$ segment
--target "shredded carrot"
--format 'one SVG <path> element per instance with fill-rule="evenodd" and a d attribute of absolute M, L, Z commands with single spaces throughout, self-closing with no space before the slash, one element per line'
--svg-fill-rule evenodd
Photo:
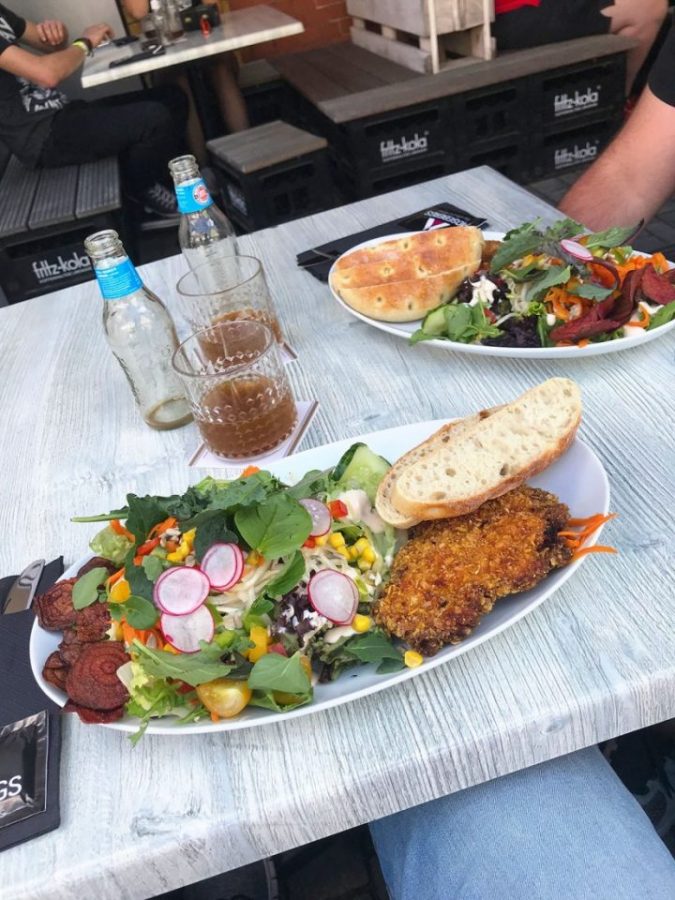
<path fill-rule="evenodd" d="M 150 531 L 148 537 L 151 539 L 171 528 L 175 528 L 177 523 L 176 517 L 168 517 L 168 518 L 156 524 Z"/>
<path fill-rule="evenodd" d="M 160 648 L 162 645 L 162 639 L 157 629 L 150 629 L 142 630 L 136 629 L 129 625 L 125 619 L 121 619 L 120 623 L 122 631 L 122 635 L 125 643 L 130 646 L 136 639 L 145 645 L 150 637 L 154 636 Z"/>
<path fill-rule="evenodd" d="M 111 575 L 109 577 L 106 581 L 107 586 L 110 587 L 123 577 L 125 572 L 125 568 L 123 567 Z"/>
<path fill-rule="evenodd" d="M 165 542 L 165 549 L 169 552 L 173 552 L 177 550 L 179 545 L 178 541 L 170 539 Z"/>
<path fill-rule="evenodd" d="M 240 477 L 247 477 L 251 475 L 255 474 L 260 471 L 260 468 L 254 465 L 248 465 L 242 472 Z"/>
<path fill-rule="evenodd" d="M 211 711 L 210 716 L 212 722 L 216 723 L 220 721 L 220 716 L 216 713 Z"/>
<path fill-rule="evenodd" d="M 122 524 L 119 519 L 114 519 L 109 522 L 111 527 L 116 533 L 125 537 L 129 540 L 134 541 L 135 539 L 134 535 L 124 526 Z"/>
<path fill-rule="evenodd" d="M 154 538 L 146 541 L 139 547 L 137 552 L 137 556 L 143 556 L 147 555 L 156 547 L 160 544 L 160 538 Z"/>
<path fill-rule="evenodd" d="M 595 545 L 578 549 L 574 552 L 570 561 L 573 562 L 583 556 L 593 553 L 607 553 L 616 554 L 618 551 L 613 547 L 601 545 Z"/>
<path fill-rule="evenodd" d="M 651 321 L 651 316 L 649 311 L 643 303 L 638 304 L 638 313 L 640 314 L 640 318 L 636 320 L 630 320 L 627 324 L 633 327 L 639 327 L 644 329 L 648 328 Z"/>
<path fill-rule="evenodd" d="M 569 518 L 566 524 L 571 527 L 580 527 L 596 523 L 603 524 L 617 517 L 618 513 L 604 514 L 599 513 L 588 517 L 582 518 Z"/>
<path fill-rule="evenodd" d="M 578 342 L 576 346 L 580 348 L 582 348 L 586 346 L 590 343 L 589 339 L 583 339 Z"/>
<path fill-rule="evenodd" d="M 615 287 L 615 278 L 611 271 L 606 267 L 598 264 L 590 263 L 589 267 L 595 279 L 602 285 L 606 287 Z"/>

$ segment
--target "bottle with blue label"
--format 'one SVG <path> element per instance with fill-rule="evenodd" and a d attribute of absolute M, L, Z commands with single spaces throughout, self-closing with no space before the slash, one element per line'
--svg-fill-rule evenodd
<path fill-rule="evenodd" d="M 108 342 L 127 378 L 144 421 L 155 429 L 166 430 L 182 426 L 191 420 L 192 416 L 180 382 L 172 367 L 172 357 L 178 345 L 177 337 L 173 321 L 160 299 L 145 287 L 114 230 L 104 230 L 91 235 L 85 241 L 85 249 L 91 260 L 100 291 L 104 299 L 103 322 Z"/>
<path fill-rule="evenodd" d="M 238 253 L 234 228 L 223 212 L 215 204 L 201 175 L 194 156 L 186 155 L 171 160 L 168 165 L 174 181 L 178 207 L 181 217 L 179 228 L 179 244 L 191 270 L 206 262 Z"/>

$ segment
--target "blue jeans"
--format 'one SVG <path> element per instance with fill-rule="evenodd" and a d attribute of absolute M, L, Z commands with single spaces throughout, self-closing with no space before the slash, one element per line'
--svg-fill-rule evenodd
<path fill-rule="evenodd" d="M 635 799 L 627 791 L 597 748 L 591 748 L 503 777 L 371 823 L 370 830 L 392 900 L 673 900 L 675 896 L 675 862 Z"/>

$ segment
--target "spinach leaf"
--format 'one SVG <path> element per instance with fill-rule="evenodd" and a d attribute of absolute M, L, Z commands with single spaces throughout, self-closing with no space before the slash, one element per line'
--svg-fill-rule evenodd
<path fill-rule="evenodd" d="M 390 639 L 381 631 L 374 629 L 365 633 L 350 638 L 342 648 L 343 652 L 348 654 L 363 663 L 380 662 L 386 659 L 391 660 L 401 660 L 403 655 L 400 649 L 394 646 Z"/>
<path fill-rule="evenodd" d="M 142 558 L 142 562 L 141 564 L 147 578 L 154 583 L 164 570 L 166 566 L 160 557 L 152 555 L 148 555 Z"/>
<path fill-rule="evenodd" d="M 311 701 L 314 692 L 310 691 L 303 695 L 297 695 L 298 698 L 289 703 L 279 703 L 272 691 L 254 691 L 248 705 L 269 709 L 277 712 L 283 712 L 288 711 L 303 705 Z"/>
<path fill-rule="evenodd" d="M 263 593 L 255 600 L 242 619 L 242 623 L 245 629 L 249 630 L 255 625 L 260 625 L 266 628 L 267 622 L 262 618 L 274 610 L 274 602 Z"/>
<path fill-rule="evenodd" d="M 600 232 L 592 233 L 586 236 L 584 242 L 586 247 L 589 249 L 597 248 L 608 249 L 624 245 L 626 240 L 633 235 L 639 226 L 635 224 L 628 227 L 623 227 L 615 226 Z"/>
<path fill-rule="evenodd" d="M 292 558 L 286 562 L 285 566 L 265 588 L 265 593 L 267 596 L 277 598 L 289 593 L 298 583 L 302 578 L 306 570 L 306 565 L 304 557 L 300 550 L 296 550 Z"/>
<path fill-rule="evenodd" d="M 330 470 L 311 470 L 305 474 L 301 480 L 285 491 L 288 495 L 298 500 L 327 493 L 328 489 L 328 475 Z"/>
<path fill-rule="evenodd" d="M 648 328 L 648 330 L 658 327 L 672 321 L 675 317 L 675 301 L 661 307 L 651 318 Z"/>
<path fill-rule="evenodd" d="M 518 260 L 537 250 L 541 245 L 543 236 L 536 223 L 526 223 L 518 229 L 508 232 L 493 257 L 490 264 L 490 271 L 494 274 Z"/>
<path fill-rule="evenodd" d="M 481 340 L 486 337 L 496 337 L 502 334 L 500 329 L 493 324 L 488 318 L 485 312 L 485 309 L 480 302 L 471 308 L 471 326 L 468 333 L 471 338 L 475 338 Z"/>
<path fill-rule="evenodd" d="M 471 308 L 466 304 L 449 304 L 444 310 L 446 333 L 450 340 L 457 341 L 461 341 L 465 334 L 467 329 L 471 324 L 472 319 Z"/>
<path fill-rule="evenodd" d="M 301 654 L 297 653 L 288 658 L 276 653 L 267 653 L 255 663 L 248 679 L 248 685 L 252 690 L 267 691 L 277 691 L 297 695 L 305 695 L 311 692 L 311 682 L 301 662 Z"/>
<path fill-rule="evenodd" d="M 136 640 L 133 645 L 138 660 L 147 674 L 154 677 L 179 679 L 194 686 L 222 677 L 226 677 L 230 672 L 232 667 L 221 662 L 222 649 L 214 644 L 201 643 L 201 649 L 195 653 L 178 655 L 173 653 L 149 648 Z"/>
<path fill-rule="evenodd" d="M 151 628 L 155 625 L 159 618 L 159 612 L 152 602 L 143 597 L 132 594 L 123 604 L 117 604 L 124 607 L 124 617 L 131 627 L 139 630 L 143 630 Z"/>
<path fill-rule="evenodd" d="M 411 334 L 409 341 L 410 345 L 429 340 L 441 340 L 445 339 L 443 335 L 426 333 L 423 328 L 420 328 Z"/>
<path fill-rule="evenodd" d="M 136 565 L 134 562 L 134 550 L 130 551 L 125 560 L 125 578 L 129 585 L 132 594 L 146 599 L 152 601 L 153 597 L 153 583 L 148 577 L 142 565 Z"/>
<path fill-rule="evenodd" d="M 508 268 L 504 270 L 504 274 L 508 275 L 514 282 L 521 282 L 530 281 L 539 276 L 541 270 L 536 259 L 525 266 L 518 268 Z"/>
<path fill-rule="evenodd" d="M 253 507 L 239 508 L 235 514 L 235 526 L 249 546 L 261 553 L 267 560 L 285 556 L 299 548 L 308 537 L 312 526 L 311 516 L 304 507 L 286 493 L 278 493 L 269 497 L 263 502 Z"/>
<path fill-rule="evenodd" d="M 237 543 L 238 539 L 236 534 L 229 527 L 227 514 L 221 510 L 204 512 L 200 514 L 203 518 L 197 523 L 194 544 L 194 552 L 197 560 L 201 561 L 205 553 L 216 542 L 229 543 Z"/>
<path fill-rule="evenodd" d="M 376 669 L 376 674 L 381 674 L 381 675 L 394 673 L 403 670 L 405 667 L 405 663 L 402 657 L 395 659 L 390 657 L 383 659 Z"/>
<path fill-rule="evenodd" d="M 98 567 L 91 570 L 79 578 L 76 582 L 73 588 L 72 597 L 73 606 L 76 610 L 80 610 L 92 604 L 98 599 L 99 591 L 99 587 L 105 580 L 108 576 L 108 570 L 103 567 Z"/>
<path fill-rule="evenodd" d="M 126 528 L 135 536 L 137 546 L 144 542 L 153 526 L 167 518 L 166 507 L 160 503 L 159 498 L 150 496 L 140 497 L 130 493 L 127 497 L 128 513 L 126 521 Z"/>
<path fill-rule="evenodd" d="M 566 283 L 571 277 L 571 266 L 551 266 L 545 270 L 541 278 L 534 282 L 528 294 L 529 301 L 533 301 L 543 296 L 552 287 L 557 285 Z"/>
<path fill-rule="evenodd" d="M 598 301 L 606 299 L 613 291 L 613 289 L 600 285 L 595 284 L 591 282 L 586 282 L 571 288 L 567 288 L 568 293 L 572 294 L 581 298 L 592 299 Z"/>
<path fill-rule="evenodd" d="M 551 328 L 548 326 L 546 313 L 537 315 L 537 332 L 542 348 L 554 345 L 549 336 Z"/>

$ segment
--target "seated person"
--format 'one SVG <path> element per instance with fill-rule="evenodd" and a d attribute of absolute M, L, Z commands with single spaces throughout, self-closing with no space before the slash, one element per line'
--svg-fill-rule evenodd
<path fill-rule="evenodd" d="M 65 25 L 59 21 L 30 22 L 0 4 L 0 139 L 26 166 L 40 168 L 83 163 L 114 155 L 119 155 L 125 191 L 149 212 L 165 217 L 177 216 L 175 196 L 166 186 L 168 160 L 184 152 L 184 136 L 188 102 L 177 86 L 125 94 L 91 102 L 69 100 L 57 87 L 63 80 L 81 67 L 88 53 L 113 35 L 107 23 L 90 26 L 81 37 L 70 43 Z M 19 46 L 19 42 L 42 52 L 37 54 Z"/>
<path fill-rule="evenodd" d="M 650 218 L 675 192 L 675 25 L 671 30 L 650 72 L 648 83 L 635 108 L 620 132 L 604 153 L 579 179 L 560 203 L 560 210 L 594 230 L 600 230 L 614 225 L 628 226 Z"/>
<path fill-rule="evenodd" d="M 645 60 L 667 14 L 668 0 L 596 0 L 495 0 L 496 15 L 493 31 L 497 44 L 498 51 L 520 49 L 592 35 L 610 33 L 635 38 L 639 45 L 627 54 L 626 90 L 629 94 L 637 74 Z"/>
<path fill-rule="evenodd" d="M 240 131 L 249 127 L 248 115 L 245 103 L 237 82 L 237 62 L 233 53 L 225 53 L 207 59 L 204 64 L 208 71 L 218 103 L 219 110 L 225 126 L 230 133 Z M 206 155 L 201 127 L 193 104 L 191 101 L 188 126 L 188 134 L 192 150 L 202 163 L 205 159 Z M 121 0 L 123 9 L 131 19 L 141 20 L 150 13 L 150 0 Z M 189 96 L 189 88 L 185 76 L 179 73 L 172 72 L 170 77 L 177 81 Z M 208 4 L 218 5 L 218 0 L 204 0 Z"/>

